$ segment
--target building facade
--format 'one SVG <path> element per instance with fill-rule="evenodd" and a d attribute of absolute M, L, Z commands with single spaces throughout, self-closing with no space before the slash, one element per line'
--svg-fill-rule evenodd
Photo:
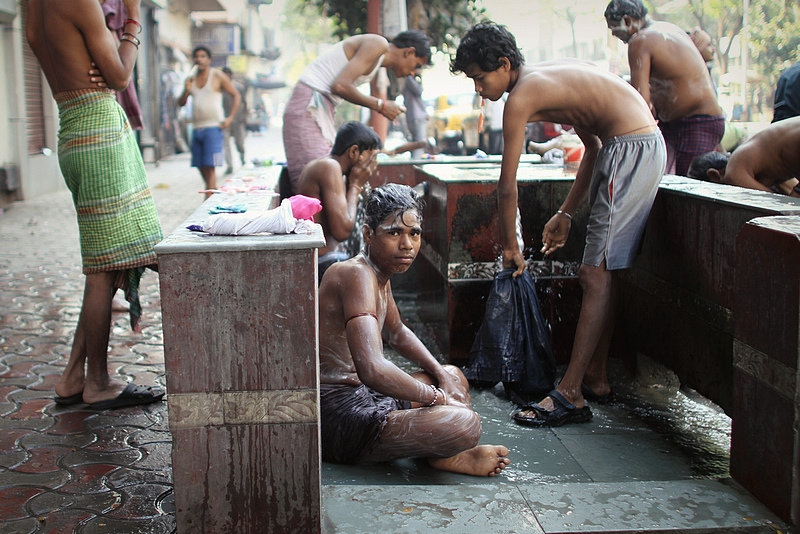
<path fill-rule="evenodd" d="M 269 0 L 142 0 L 140 47 L 133 79 L 142 109 L 143 125 L 137 135 L 145 162 L 154 162 L 162 157 L 186 149 L 175 99 L 183 88 L 183 81 L 191 68 L 191 50 L 211 27 L 225 28 L 227 50 L 216 59 L 224 64 L 236 64 L 243 78 L 255 77 L 254 71 L 265 70 L 263 62 L 269 55 L 268 29 L 264 28 L 259 11 Z M 4 80 L 0 85 L 0 207 L 15 201 L 33 198 L 65 188 L 57 160 L 58 113 L 55 102 L 37 62 L 25 39 L 26 0 L 0 0 L 0 56 L 5 66 Z"/>

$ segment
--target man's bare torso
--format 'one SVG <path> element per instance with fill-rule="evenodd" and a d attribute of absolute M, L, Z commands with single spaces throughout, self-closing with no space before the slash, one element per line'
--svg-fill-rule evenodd
<path fill-rule="evenodd" d="M 54 93 L 69 90 L 96 87 L 90 81 L 88 73 L 92 60 L 81 32 L 75 22 L 76 18 L 95 21 L 95 26 L 108 34 L 113 43 L 113 38 L 106 28 L 101 6 L 97 0 L 92 2 L 80 1 L 75 2 L 62 0 L 29 0 L 28 5 L 26 34 L 30 44 Z"/>
<path fill-rule="evenodd" d="M 677 26 L 663 22 L 653 22 L 639 30 L 629 41 L 629 60 L 631 64 L 632 81 L 636 84 L 635 70 L 638 64 L 644 62 L 643 58 L 649 58 L 649 96 L 658 118 L 663 121 L 670 121 L 694 115 L 721 116 L 723 112 L 718 103 L 712 82 L 705 63 L 691 39 Z"/>
<path fill-rule="evenodd" d="M 342 189 L 344 191 L 346 181 L 339 163 L 329 155 L 306 164 L 297 183 L 297 193 L 306 196 L 323 200 L 321 181 L 326 177 L 331 176 L 341 177 Z M 323 205 L 323 210 L 314 215 L 315 222 L 321 225 L 326 241 L 326 245 L 318 250 L 318 256 L 342 249 L 341 243 L 332 236 L 327 212 Z"/>

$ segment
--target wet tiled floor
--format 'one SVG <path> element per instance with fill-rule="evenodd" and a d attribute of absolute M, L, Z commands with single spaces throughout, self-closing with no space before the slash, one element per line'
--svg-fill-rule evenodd
<path fill-rule="evenodd" d="M 728 478 L 726 442 L 730 423 L 711 406 L 689 400 L 681 393 L 634 389 L 630 380 L 618 385 L 620 403 L 594 408 L 595 418 L 591 423 L 558 429 L 534 429 L 517 426 L 509 419 L 514 406 L 490 390 L 473 392 L 474 405 L 483 418 L 484 441 L 509 446 L 512 463 L 500 477 L 483 479 L 433 471 L 423 462 L 409 460 L 374 466 L 347 467 L 323 464 L 324 531 L 345 533 L 404 532 L 679 532 L 786 531 L 774 516 Z M 60 409 L 52 401 L 54 383 L 65 365 L 80 307 L 83 286 L 74 213 L 67 191 L 16 204 L 0 214 L 0 350 L 0 533 L 164 533 L 176 530 L 171 479 L 171 438 L 168 430 L 167 403 L 103 412 L 89 411 L 83 404 Z M 165 385 L 158 280 L 156 273 L 147 272 L 141 286 L 144 311 L 141 333 L 131 333 L 126 314 L 115 314 L 110 343 L 110 370 L 125 381 Z M 173 230 L 202 201 L 199 176 L 183 155 L 147 168 L 165 234 Z M 247 137 L 253 155 L 282 159 L 278 131 L 261 138 Z"/>
<path fill-rule="evenodd" d="M 517 407 L 505 398 L 502 385 L 471 392 L 473 407 L 481 414 L 483 430 L 481 442 L 508 446 L 512 463 L 499 476 L 485 479 L 432 470 L 424 461 L 407 460 L 372 466 L 341 466 L 323 463 L 323 502 L 326 533 L 372 533 L 378 523 L 385 532 L 414 533 L 428 529 L 438 532 L 534 533 L 621 532 L 790 532 L 780 520 L 730 478 L 728 467 L 731 420 L 717 407 L 691 390 L 678 390 L 676 377 L 651 362 L 642 361 L 640 377 L 633 377 L 617 360 L 611 360 L 610 374 L 617 400 L 607 405 L 590 404 L 594 417 L 590 423 L 546 429 L 519 426 L 510 418 Z M 433 346 L 417 318 L 412 294 L 396 294 L 403 317 L 429 346 Z M 389 357 L 407 371 L 406 363 L 390 351 Z"/>

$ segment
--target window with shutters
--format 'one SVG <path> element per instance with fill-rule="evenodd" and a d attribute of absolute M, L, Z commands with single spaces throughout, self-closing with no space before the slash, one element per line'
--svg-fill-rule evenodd
<path fill-rule="evenodd" d="M 38 61 L 27 42 L 23 30 L 23 54 L 25 103 L 27 122 L 27 149 L 29 155 L 41 154 L 46 145 L 46 134 L 43 97 L 42 76 Z M 21 2 L 23 29 L 27 19 L 27 2 Z"/>

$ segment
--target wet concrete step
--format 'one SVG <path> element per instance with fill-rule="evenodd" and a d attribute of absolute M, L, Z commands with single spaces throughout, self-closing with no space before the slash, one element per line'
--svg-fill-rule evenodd
<path fill-rule="evenodd" d="M 700 480 L 641 481 L 608 483 L 515 484 L 507 482 L 449 485 L 323 485 L 324 532 L 369 533 L 382 532 L 395 533 L 444 532 L 460 533 L 497 533 L 680 532 L 756 532 L 775 533 L 782 529 L 773 514 L 730 480 Z"/>

